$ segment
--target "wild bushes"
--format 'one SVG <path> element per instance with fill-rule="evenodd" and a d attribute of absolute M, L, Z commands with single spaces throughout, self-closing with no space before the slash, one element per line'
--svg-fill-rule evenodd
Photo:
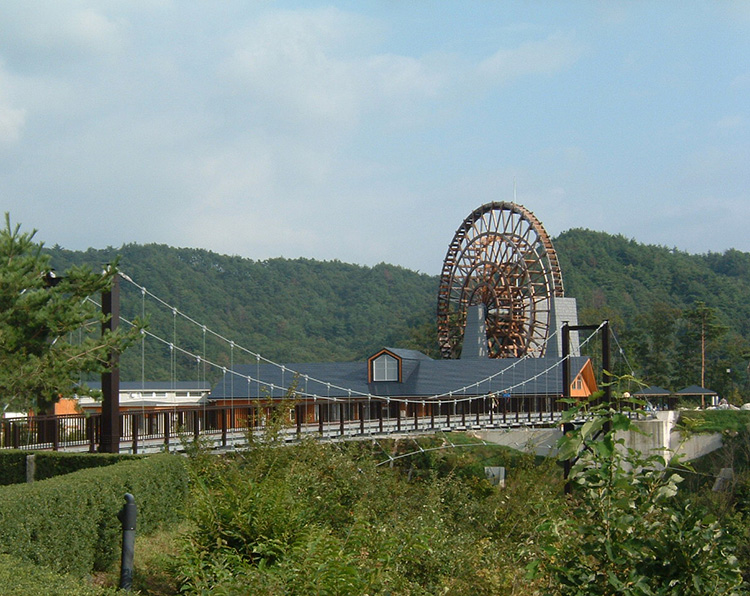
<path fill-rule="evenodd" d="M 190 509 L 195 526 L 182 559 L 183 591 L 191 595 L 213 591 L 241 595 L 252 585 L 254 594 L 473 594 L 512 594 L 522 584 L 516 549 L 504 549 L 496 542 L 516 522 L 507 517 L 512 510 L 507 493 L 500 493 L 481 478 L 460 478 L 448 471 L 442 476 L 425 468 L 409 483 L 402 470 L 376 466 L 372 452 L 364 445 L 335 446 L 309 442 L 282 448 L 257 446 L 252 452 L 230 458 L 202 459 L 196 478 L 196 491 Z M 538 507 L 544 508 L 543 491 L 530 491 L 526 501 L 539 500 Z M 523 526 L 515 527 L 514 539 L 523 539 Z"/>
<path fill-rule="evenodd" d="M 743 593 L 736 542 L 700 501 L 679 491 L 680 476 L 664 469 L 664 461 L 623 449 L 614 433 L 631 427 L 628 417 L 602 407 L 586 413 L 588 421 L 561 442 L 562 457 L 576 456 L 571 476 L 572 495 L 562 495 L 562 469 L 553 462 L 537 462 L 530 456 L 515 458 L 491 453 L 491 449 L 431 451 L 440 440 L 413 445 L 387 443 L 328 445 L 312 442 L 283 447 L 258 444 L 252 451 L 229 458 L 198 458 L 194 469 L 197 488 L 191 508 L 193 528 L 179 562 L 184 594 L 244 594 L 251 585 L 254 594 L 449 595 L 530 594 L 556 596 L 588 594 L 670 595 L 711 594 L 726 596 Z M 492 488 L 481 474 L 483 462 L 510 468 L 506 489 Z M 742 520 L 735 516 L 735 532 Z M 398 458 L 410 449 L 414 455 Z"/>
<path fill-rule="evenodd" d="M 585 420 L 580 429 L 568 432 L 561 442 L 558 458 L 571 461 L 570 476 L 571 495 L 564 501 L 563 515 L 545 521 L 538 527 L 538 542 L 527 549 L 534 559 L 527 568 L 545 587 L 543 594 L 553 596 L 601 595 L 650 596 L 731 596 L 740 593 L 742 582 L 740 564 L 734 553 L 735 544 L 714 515 L 693 498 L 688 498 L 678 490 L 684 478 L 660 455 L 642 454 L 625 446 L 621 436 L 632 429 L 630 417 L 605 405 L 579 403 L 565 413 L 564 421 Z"/>

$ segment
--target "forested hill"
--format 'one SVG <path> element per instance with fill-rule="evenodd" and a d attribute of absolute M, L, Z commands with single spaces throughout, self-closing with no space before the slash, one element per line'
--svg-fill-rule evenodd
<path fill-rule="evenodd" d="M 439 279 L 392 265 L 358 266 L 337 261 L 323 262 L 306 259 L 273 259 L 262 261 L 216 254 L 205 250 L 174 248 L 162 245 L 126 245 L 121 248 L 75 252 L 55 247 L 48 249 L 58 272 L 82 262 L 98 268 L 120 256 L 120 269 L 157 296 L 222 336 L 280 362 L 362 359 L 383 346 L 413 347 L 435 354 L 435 312 Z M 564 278 L 566 295 L 578 297 L 580 322 L 597 323 L 608 317 L 636 372 L 649 382 L 676 389 L 700 381 L 700 347 L 696 345 L 696 318 L 700 313 L 695 304 L 704 302 L 711 316 L 706 384 L 717 390 L 745 388 L 750 350 L 750 254 L 737 251 L 692 255 L 667 248 L 640 244 L 622 237 L 575 228 L 554 239 Z M 144 312 L 153 332 L 223 364 L 249 361 L 249 356 L 238 350 L 220 352 L 209 334 L 205 349 L 201 331 L 142 297 L 140 290 L 123 282 L 123 316 L 131 318 Z M 124 378 L 166 380 L 172 375 L 195 378 L 197 373 L 186 363 L 176 373 L 168 349 L 151 341 L 130 349 L 124 363 Z"/>
<path fill-rule="evenodd" d="M 121 271 L 155 295 L 202 325 L 243 347 L 279 362 L 342 361 L 362 359 L 384 346 L 407 345 L 416 328 L 434 318 L 438 279 L 384 263 L 371 268 L 335 261 L 323 262 L 306 259 L 274 259 L 258 261 L 196 249 L 173 248 L 163 245 L 131 245 L 120 248 L 74 252 L 55 247 L 49 250 L 54 268 L 61 273 L 74 263 L 100 267 L 118 257 Z M 232 354 L 228 343 L 215 341 L 209 332 L 204 350 L 202 330 L 148 298 L 143 299 L 141 291 L 130 283 L 122 282 L 122 316 L 130 319 L 145 314 L 150 330 L 166 340 L 224 366 L 255 360 L 238 348 Z M 148 339 L 144 359 L 139 346 L 130 347 L 123 362 L 123 379 L 141 380 L 141 361 L 146 360 L 146 380 L 169 380 L 172 373 L 168 347 Z M 184 361 L 177 377 L 196 379 L 197 373 Z"/>
<path fill-rule="evenodd" d="M 598 313 L 610 314 L 615 318 L 630 322 L 658 303 L 670 304 L 678 308 L 693 307 L 696 301 L 701 301 L 725 314 L 728 325 L 733 318 L 733 324 L 744 337 L 750 334 L 750 254 L 732 250 L 726 252 L 694 255 L 664 247 L 640 244 L 624 237 L 574 228 L 553 240 L 560 261 L 567 295 L 577 296 L 580 306 Z"/>
<path fill-rule="evenodd" d="M 670 248 L 639 244 L 624 237 L 574 228 L 553 240 L 564 276 L 566 294 L 578 298 L 580 321 L 592 324 L 609 318 L 638 376 L 648 382 L 674 390 L 700 383 L 701 329 L 706 332 L 706 366 L 705 385 L 725 395 L 745 393 L 750 398 L 749 360 L 750 356 L 750 254 L 734 250 L 724 252 L 693 255 Z"/>

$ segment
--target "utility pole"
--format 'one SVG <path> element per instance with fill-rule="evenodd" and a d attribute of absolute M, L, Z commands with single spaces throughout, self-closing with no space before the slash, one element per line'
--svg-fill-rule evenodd
<path fill-rule="evenodd" d="M 120 441 L 119 390 L 120 383 L 119 354 L 113 349 L 110 353 L 106 372 L 101 374 L 101 382 L 103 395 L 101 421 L 101 435 L 99 451 L 106 453 L 119 453 Z M 112 279 L 110 289 L 102 293 L 102 311 L 105 316 L 105 320 L 102 324 L 102 334 L 115 332 L 119 324 L 120 314 L 120 295 L 119 274 L 115 274 Z"/>

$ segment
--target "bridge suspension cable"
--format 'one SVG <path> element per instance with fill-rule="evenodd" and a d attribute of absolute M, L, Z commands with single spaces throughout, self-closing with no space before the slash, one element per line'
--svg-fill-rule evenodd
<path fill-rule="evenodd" d="M 460 403 L 476 399 L 478 395 L 466 396 L 467 391 L 474 387 L 478 393 L 482 384 L 490 385 L 492 381 L 508 373 L 518 366 L 523 366 L 532 356 L 526 355 L 514 361 L 504 368 L 482 379 L 446 392 L 418 398 L 392 397 L 379 396 L 331 383 L 291 369 L 241 345 L 220 333 L 199 322 L 159 297 L 124 273 L 119 271 L 119 276 L 139 290 L 144 300 L 147 295 L 173 314 L 173 333 L 172 341 L 167 340 L 146 329 L 142 330 L 143 335 L 163 344 L 170 350 L 170 369 L 173 383 L 177 352 L 198 363 L 231 375 L 232 379 L 238 378 L 270 390 L 293 391 L 296 395 L 312 399 L 333 402 L 341 402 L 353 397 L 372 399 L 405 404 L 423 404 L 445 400 L 447 398 L 455 403 Z M 178 316 L 200 329 L 203 335 L 203 354 L 199 355 L 176 344 L 176 320 Z M 230 347 L 230 364 L 229 368 L 207 358 L 205 343 L 207 333 Z M 513 384 L 503 386 L 483 393 L 488 396 L 511 392 L 546 375 L 564 363 L 569 355 L 556 361 L 544 370 Z M 255 359 L 257 368 L 256 376 L 242 374 L 234 369 L 234 351 L 235 347 Z M 277 385 L 260 379 L 259 368 L 261 361 L 282 370 L 282 385 Z M 310 381 L 328 388 L 328 395 L 307 392 L 307 386 Z M 288 384 L 283 381 L 288 372 L 293 379 L 302 379 L 305 383 L 305 391 L 301 390 L 292 383 Z M 581 347 L 585 346 L 602 328 L 602 324 L 580 343 Z M 330 389 L 346 393 L 348 397 L 344 398 L 330 395 Z M 553 341 L 559 330 L 554 330 L 547 341 Z M 145 363 L 145 353 L 142 346 L 142 362 Z M 125 323 L 135 325 L 132 321 L 122 318 Z M 145 317 L 145 306 L 141 312 Z M 95 300 L 89 299 L 96 304 Z"/>

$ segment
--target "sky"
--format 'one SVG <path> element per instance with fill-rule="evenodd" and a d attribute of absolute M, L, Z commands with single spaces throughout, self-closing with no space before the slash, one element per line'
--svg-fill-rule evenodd
<path fill-rule="evenodd" d="M 572 228 L 589 228 L 693 253 L 750 250 L 750 2 L 706 1 L 404 1 L 390 0 L 347 2 L 108 0 L 4 0 L 0 4 L 0 208 L 43 243 L 78 250 L 150 243 L 199 248 L 259 260 L 276 257 L 334 260 L 371 266 L 383 262 L 438 275 L 449 244 L 463 219 L 486 202 L 515 200 L 536 214 L 552 237 Z"/>

